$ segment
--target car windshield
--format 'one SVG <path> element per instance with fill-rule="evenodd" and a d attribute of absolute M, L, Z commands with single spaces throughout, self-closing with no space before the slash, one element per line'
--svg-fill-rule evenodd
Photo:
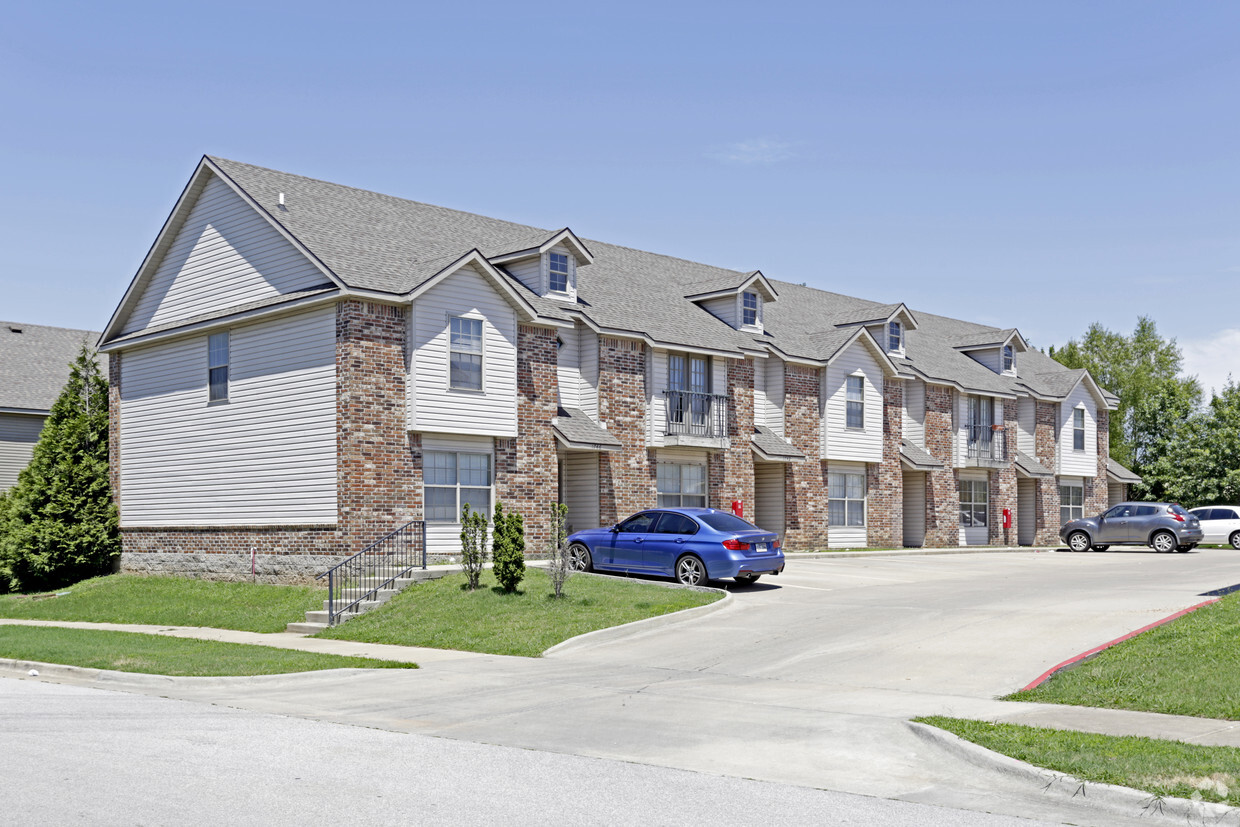
<path fill-rule="evenodd" d="M 699 520 L 715 530 L 722 531 L 761 531 L 758 527 L 740 518 L 725 512 L 710 512 L 696 515 Z"/>

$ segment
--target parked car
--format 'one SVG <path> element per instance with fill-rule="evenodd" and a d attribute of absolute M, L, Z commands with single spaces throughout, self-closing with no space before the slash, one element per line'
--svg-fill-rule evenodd
<path fill-rule="evenodd" d="M 1233 548 L 1240 549 L 1240 506 L 1209 506 L 1191 509 L 1189 513 L 1195 516 L 1200 520 L 1204 538 L 1202 542 L 1213 544 L 1230 544 Z"/>
<path fill-rule="evenodd" d="M 640 512 L 611 527 L 578 531 L 568 537 L 570 566 L 579 571 L 612 571 L 671 576 L 684 585 L 700 585 L 711 579 L 732 578 L 741 583 L 754 583 L 763 574 L 779 574 L 786 565 L 778 534 L 764 530 L 728 512 L 706 508 L 660 508 Z"/>
<path fill-rule="evenodd" d="M 1074 551 L 1104 551 L 1112 545 L 1147 545 L 1159 552 L 1189 551 L 1203 540 L 1203 533 L 1199 519 L 1177 504 L 1126 502 L 1112 507 L 1099 516 L 1070 521 L 1060 528 L 1060 537 Z"/>

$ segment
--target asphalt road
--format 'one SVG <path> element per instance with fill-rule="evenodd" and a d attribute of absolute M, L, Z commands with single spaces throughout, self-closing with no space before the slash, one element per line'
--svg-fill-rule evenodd
<path fill-rule="evenodd" d="M 1079 824 L 1152 823 L 1147 813 L 1097 809 L 1093 801 L 1049 796 L 1029 780 L 984 770 L 914 735 L 908 717 L 932 714 L 1011 718 L 1026 706 L 997 702 L 995 696 L 1015 690 L 1060 661 L 1201 601 L 1205 591 L 1240 583 L 1240 555 L 1226 549 L 1162 556 L 1137 550 L 1086 554 L 1058 552 L 793 560 L 785 574 L 737 592 L 726 608 L 705 617 L 641 631 L 612 641 L 570 646 L 542 659 L 476 657 L 430 662 L 423 671 L 342 672 L 246 679 L 122 679 L 117 688 L 241 709 L 524 750 L 519 765 L 559 758 L 601 759 L 610 768 L 624 762 L 691 772 L 691 779 L 718 776 L 850 793 L 943 808 Z M 260 778 L 276 762 L 255 730 L 253 761 Z M 342 775 L 370 765 L 352 751 L 337 767 Z M 574 806 L 567 800 L 547 810 L 555 821 Z M 606 796 L 591 795 L 585 804 L 605 806 Z M 416 759 L 409 766 L 414 779 L 423 768 Z M 655 822 L 683 820 L 655 813 Z M 511 763 L 499 758 L 491 773 Z"/>

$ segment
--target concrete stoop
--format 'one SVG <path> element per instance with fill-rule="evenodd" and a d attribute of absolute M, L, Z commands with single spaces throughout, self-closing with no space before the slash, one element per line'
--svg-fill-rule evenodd
<path fill-rule="evenodd" d="M 348 612 L 339 617 L 338 623 L 347 621 L 382 605 L 403 589 L 417 583 L 441 578 L 460 567 L 437 567 L 429 569 L 410 571 L 373 595 L 372 599 L 366 600 L 356 605 Z M 329 601 L 324 601 L 323 610 L 310 610 L 305 613 L 305 621 L 286 624 L 286 632 L 304 635 L 313 635 L 327 628 L 329 621 Z M 374 586 L 388 579 L 380 574 L 360 582 L 358 587 L 342 590 L 341 598 L 346 603 L 369 592 Z"/>

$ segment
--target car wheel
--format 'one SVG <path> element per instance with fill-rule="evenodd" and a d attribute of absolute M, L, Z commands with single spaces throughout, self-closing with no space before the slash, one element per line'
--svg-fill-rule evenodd
<path fill-rule="evenodd" d="M 1240 549 L 1240 531 L 1236 531 L 1231 534 L 1229 538 L 1229 542 L 1231 546 L 1235 549 Z"/>
<path fill-rule="evenodd" d="M 675 569 L 676 580 L 683 585 L 695 586 L 704 584 L 708 578 L 705 566 L 701 559 L 693 555 L 685 555 L 677 561 Z"/>
<path fill-rule="evenodd" d="M 574 543 L 569 547 L 568 554 L 568 561 L 570 569 L 574 571 L 588 572 L 592 570 L 592 558 L 589 549 L 583 545 L 578 543 Z"/>
<path fill-rule="evenodd" d="M 1158 553 L 1168 553 L 1174 551 L 1178 545 L 1174 534 L 1168 531 L 1158 531 L 1151 539 L 1150 544 Z"/>
<path fill-rule="evenodd" d="M 1082 531 L 1076 531 L 1069 535 L 1067 539 L 1069 548 L 1075 552 L 1082 552 L 1090 550 L 1092 543 L 1087 533 Z"/>
<path fill-rule="evenodd" d="M 1108 550 L 1110 546 L 1106 544 L 1102 545 L 1095 545 L 1092 547 L 1094 551 L 1101 552 Z"/>
<path fill-rule="evenodd" d="M 746 574 L 737 576 L 733 579 L 739 584 L 747 585 L 755 583 L 759 580 L 760 575 L 756 574 Z"/>

